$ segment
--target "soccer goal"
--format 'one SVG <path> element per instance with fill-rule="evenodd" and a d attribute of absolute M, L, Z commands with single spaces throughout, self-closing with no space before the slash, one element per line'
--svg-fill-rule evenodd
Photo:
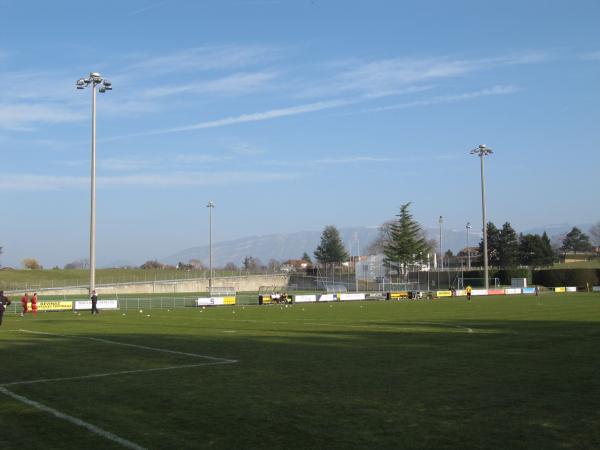
<path fill-rule="evenodd" d="M 236 288 L 234 287 L 216 287 L 214 286 L 210 288 L 209 292 L 209 296 L 212 297 L 222 297 L 235 296 L 236 294 Z"/>
<path fill-rule="evenodd" d="M 325 286 L 327 294 L 328 293 L 347 293 L 348 291 L 347 286 L 342 284 L 326 284 Z"/>
<path fill-rule="evenodd" d="M 463 289 L 469 285 L 476 288 L 481 288 L 485 287 L 485 278 L 471 278 L 457 277 L 457 285 L 458 283 L 457 289 Z M 494 288 L 498 288 L 500 286 L 500 282 L 499 278 L 489 278 L 489 286 Z"/>

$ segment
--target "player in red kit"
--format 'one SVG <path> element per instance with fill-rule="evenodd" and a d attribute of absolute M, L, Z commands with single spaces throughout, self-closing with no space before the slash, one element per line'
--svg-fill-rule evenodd
<path fill-rule="evenodd" d="M 29 300 L 28 293 L 25 293 L 23 297 L 21 298 L 22 310 L 21 316 L 24 316 L 28 311 L 28 304 Z"/>
<path fill-rule="evenodd" d="M 37 293 L 34 293 L 32 297 L 31 298 L 31 308 L 33 313 L 36 318 L 37 316 L 37 309 L 38 311 L 37 302 Z"/>

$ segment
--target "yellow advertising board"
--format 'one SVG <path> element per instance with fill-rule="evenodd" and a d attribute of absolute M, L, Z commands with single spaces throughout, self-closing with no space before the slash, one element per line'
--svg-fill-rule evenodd
<path fill-rule="evenodd" d="M 407 291 L 399 291 L 397 292 L 389 292 L 387 297 L 389 298 L 387 299 L 396 299 L 401 298 L 405 299 L 409 298 L 409 292 Z"/>
<path fill-rule="evenodd" d="M 224 297 L 223 302 L 224 305 L 235 305 L 236 303 L 236 297 L 232 296 L 228 297 Z"/>
<path fill-rule="evenodd" d="M 452 295 L 452 291 L 448 290 L 444 290 L 440 291 L 436 291 L 436 296 L 439 297 L 451 297 Z"/>
<path fill-rule="evenodd" d="M 73 301 L 38 301 L 37 305 L 38 307 L 38 311 L 67 311 L 73 309 Z"/>
<path fill-rule="evenodd" d="M 564 293 L 566 292 L 566 288 L 564 287 L 555 287 L 554 290 L 554 292 L 559 293 Z"/>

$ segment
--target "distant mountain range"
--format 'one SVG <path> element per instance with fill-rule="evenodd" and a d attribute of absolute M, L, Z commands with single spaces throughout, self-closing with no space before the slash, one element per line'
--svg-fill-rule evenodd
<path fill-rule="evenodd" d="M 252 236 L 229 241 L 213 243 L 213 266 L 222 266 L 230 262 L 239 266 L 247 255 L 257 258 L 265 265 L 272 259 L 283 261 L 290 259 L 300 259 L 305 251 L 313 259 L 313 253 L 319 244 L 322 232 L 322 231 L 304 231 L 286 234 L 275 234 Z M 340 235 L 349 253 L 353 255 L 365 254 L 367 248 L 378 236 L 378 227 L 355 227 L 339 229 Z M 161 259 L 163 263 L 175 264 L 182 262 L 186 263 L 192 259 L 196 259 L 208 266 L 209 250 L 208 246 L 199 246 L 183 250 Z M 444 252 L 449 249 L 456 253 L 466 247 L 466 229 L 458 230 L 442 229 L 442 244 Z M 553 241 L 561 239 L 563 235 L 572 229 L 573 225 L 564 223 L 545 226 L 521 231 L 525 234 L 542 234 L 545 230 Z M 469 234 L 469 246 L 477 246 L 481 240 L 482 234 L 473 228 Z M 439 240 L 439 228 L 431 228 L 425 230 L 428 239 Z M 592 224 L 575 225 L 587 233 Z"/>

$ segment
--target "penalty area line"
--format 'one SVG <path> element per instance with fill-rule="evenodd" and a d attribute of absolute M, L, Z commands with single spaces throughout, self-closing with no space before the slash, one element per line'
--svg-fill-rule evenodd
<path fill-rule="evenodd" d="M 77 339 L 82 339 L 109 344 L 129 347 L 152 351 L 185 356 L 196 358 L 201 358 L 226 363 L 234 363 L 239 362 L 236 360 L 216 357 L 191 353 L 177 351 L 146 346 L 109 340 L 100 338 L 88 337 L 83 337 L 71 335 L 65 335 L 53 333 L 21 329 L 17 330 L 20 332 L 58 337 L 63 337 Z"/>
<path fill-rule="evenodd" d="M 41 411 L 52 415 L 57 418 L 64 420 L 74 425 L 84 428 L 93 433 L 127 448 L 135 450 L 146 450 L 146 448 L 103 429 L 76 417 L 64 413 L 40 403 L 15 393 L 9 390 L 4 387 L 0 387 L 0 392 L 18 401 Z"/>
<path fill-rule="evenodd" d="M 139 369 L 119 371 L 68 377 L 51 378 L 12 382 L 0 384 L 0 388 L 3 387 L 25 385 L 54 382 L 67 381 L 73 381 L 98 378 L 121 375 L 136 374 L 154 372 L 174 370 L 218 365 L 231 364 L 235 363 L 235 361 L 220 361 L 216 362 L 210 362 L 194 364 L 183 365 L 143 369 Z"/>

